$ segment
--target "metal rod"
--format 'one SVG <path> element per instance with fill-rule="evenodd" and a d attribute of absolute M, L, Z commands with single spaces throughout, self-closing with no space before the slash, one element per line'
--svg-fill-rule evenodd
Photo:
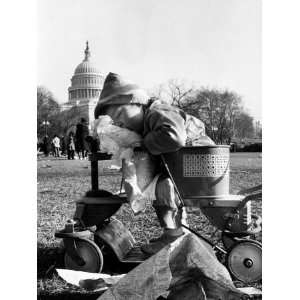
<path fill-rule="evenodd" d="M 95 162 L 95 160 L 91 160 L 91 178 L 92 190 L 94 191 L 98 191 L 99 187 L 98 176 L 98 163 L 97 159 Z"/>
<path fill-rule="evenodd" d="M 185 206 L 183 199 L 182 199 L 179 191 L 171 173 L 167 164 L 163 155 L 162 153 L 161 156 L 161 157 L 164 165 L 171 180 L 174 186 L 176 192 L 181 203 L 181 206 L 178 208 L 181 208 Z"/>
<path fill-rule="evenodd" d="M 224 249 L 218 246 L 206 238 L 196 231 L 190 228 L 183 224 L 182 223 L 182 227 L 183 227 L 190 231 L 191 233 L 195 234 L 198 238 L 202 239 L 206 242 L 212 247 L 224 253 L 227 253 Z"/>
<path fill-rule="evenodd" d="M 238 192 L 239 195 L 243 195 L 252 193 L 258 191 L 262 189 L 262 185 L 257 185 L 257 186 L 246 189 L 243 189 Z"/>

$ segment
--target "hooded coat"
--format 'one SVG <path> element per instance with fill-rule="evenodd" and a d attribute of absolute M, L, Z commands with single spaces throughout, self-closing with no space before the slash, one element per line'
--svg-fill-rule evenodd
<path fill-rule="evenodd" d="M 154 155 L 158 155 L 164 153 L 173 152 L 178 150 L 182 147 L 185 146 L 187 137 L 185 124 L 186 120 L 186 113 L 174 106 L 169 105 L 163 103 L 159 101 L 154 101 L 149 107 L 145 108 L 144 115 L 144 119 L 143 142 L 145 146 L 150 153 Z"/>

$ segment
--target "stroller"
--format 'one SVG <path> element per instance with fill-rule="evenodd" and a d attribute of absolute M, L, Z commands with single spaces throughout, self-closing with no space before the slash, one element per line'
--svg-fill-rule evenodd
<path fill-rule="evenodd" d="M 233 279 L 248 284 L 260 281 L 262 276 L 261 264 L 262 256 L 262 245 L 254 238 L 261 230 L 261 218 L 251 213 L 251 201 L 260 201 L 262 194 L 260 185 L 243 191 L 236 195 L 229 194 L 229 171 L 230 157 L 229 146 L 221 145 L 214 146 L 198 146 L 184 147 L 176 152 L 161 155 L 161 161 L 175 188 L 182 206 L 199 208 L 212 224 L 221 231 L 221 237 L 222 243 L 213 243 L 194 230 L 186 228 L 209 243 L 215 251 L 217 257 L 228 269 Z M 118 220 L 112 217 L 127 200 L 125 193 L 113 194 L 104 190 L 99 190 L 98 173 L 98 160 L 110 159 L 110 155 L 94 151 L 88 156 L 91 163 L 91 177 L 92 189 L 82 198 L 76 202 L 76 209 L 73 219 L 67 222 L 64 229 L 56 232 L 55 237 L 63 239 L 63 243 L 66 251 L 64 257 L 65 267 L 69 269 L 91 272 L 101 272 L 104 262 L 106 253 L 113 253 L 121 264 L 139 264 L 149 257 L 141 251 L 130 231 Z"/>

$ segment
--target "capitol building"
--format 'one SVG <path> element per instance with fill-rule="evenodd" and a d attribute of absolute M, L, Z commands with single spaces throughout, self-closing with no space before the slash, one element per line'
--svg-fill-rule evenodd
<path fill-rule="evenodd" d="M 80 111 L 82 111 L 82 115 L 78 116 L 78 121 L 82 117 L 86 118 L 89 124 L 94 120 L 94 110 L 99 98 L 102 88 L 104 80 L 104 77 L 90 59 L 91 55 L 89 48 L 88 42 L 86 42 L 86 48 L 84 52 L 84 58 L 82 62 L 75 68 L 74 74 L 71 79 L 71 85 L 68 89 L 68 102 L 61 104 L 61 110 L 68 110 L 74 107 L 80 107 Z"/>

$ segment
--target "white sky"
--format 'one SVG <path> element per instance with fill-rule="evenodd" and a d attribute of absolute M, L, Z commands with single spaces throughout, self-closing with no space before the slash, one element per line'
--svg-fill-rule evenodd
<path fill-rule="evenodd" d="M 198 86 L 204 86 L 230 89 L 240 94 L 249 113 L 257 119 L 261 120 L 261 0 L 187 0 L 183 1 L 175 0 L 71 0 L 38 0 L 38 84 L 44 85 L 52 91 L 59 102 L 66 102 L 68 98 L 67 93 L 71 78 L 77 65 L 83 60 L 86 39 L 89 43 L 92 59 L 104 75 L 111 71 L 121 74 L 147 89 L 173 78 L 183 79 Z"/>

